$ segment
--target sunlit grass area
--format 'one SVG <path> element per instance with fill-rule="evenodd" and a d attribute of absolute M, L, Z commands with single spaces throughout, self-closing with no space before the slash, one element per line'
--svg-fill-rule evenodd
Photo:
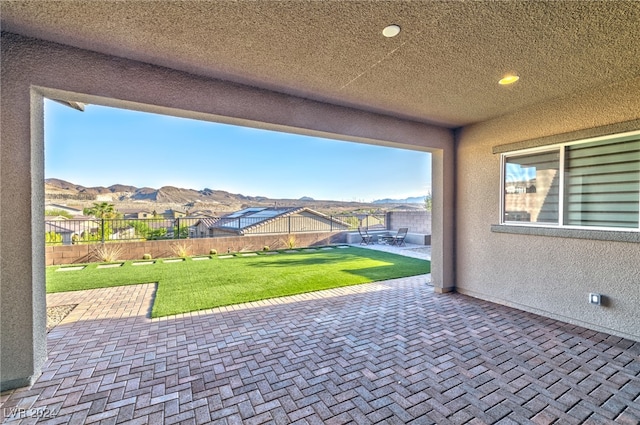
<path fill-rule="evenodd" d="M 90 264 L 80 270 L 58 270 L 66 266 L 52 266 L 47 268 L 47 293 L 59 292 L 158 282 L 158 287 L 152 312 L 153 318 L 234 304 L 345 286 L 416 275 L 430 273 L 430 262 L 383 252 L 353 247 L 321 250 L 300 250 L 275 254 L 264 253 L 247 256 L 237 255 L 230 258 L 216 257 L 205 259 L 186 258 L 180 261 L 154 260 L 153 264 L 138 264 L 142 261 L 126 261 L 116 267 L 102 267 L 98 264 Z"/>

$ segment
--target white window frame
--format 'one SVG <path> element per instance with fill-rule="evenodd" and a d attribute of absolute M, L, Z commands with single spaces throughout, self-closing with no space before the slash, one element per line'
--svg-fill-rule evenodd
<path fill-rule="evenodd" d="M 609 135 L 577 140 L 563 143 L 552 144 L 544 146 L 505 152 L 500 154 L 500 194 L 499 221 L 500 225 L 508 226 L 529 227 L 557 228 L 583 230 L 593 230 L 625 232 L 640 232 L 640 219 L 637 228 L 623 227 L 605 227 L 587 226 L 565 225 L 564 222 L 565 211 L 564 207 L 565 191 L 565 152 L 567 146 L 603 141 L 632 136 L 640 136 L 640 130 L 628 131 L 630 132 L 618 133 Z M 559 212 L 558 223 L 536 223 L 517 221 L 505 221 L 505 188 L 506 166 L 507 159 L 534 153 L 558 151 L 559 149 L 559 201 L 558 206 Z"/>

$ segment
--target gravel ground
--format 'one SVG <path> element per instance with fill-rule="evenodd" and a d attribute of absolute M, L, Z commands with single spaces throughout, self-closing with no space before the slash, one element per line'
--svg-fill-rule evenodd
<path fill-rule="evenodd" d="M 73 304 L 71 305 L 66 305 L 50 307 L 47 308 L 47 333 L 52 329 L 66 317 L 78 304 Z"/>

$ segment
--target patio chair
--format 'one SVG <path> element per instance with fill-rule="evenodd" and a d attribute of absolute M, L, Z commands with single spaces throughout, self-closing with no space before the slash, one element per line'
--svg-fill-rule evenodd
<path fill-rule="evenodd" d="M 400 228 L 397 233 L 393 238 L 391 242 L 391 245 L 400 246 L 405 245 L 405 239 L 408 232 L 408 228 Z"/>
<path fill-rule="evenodd" d="M 360 235 L 362 239 L 360 243 L 362 245 L 366 245 L 373 244 L 373 236 L 368 234 L 367 230 L 366 228 L 358 227 L 358 230 Z"/>

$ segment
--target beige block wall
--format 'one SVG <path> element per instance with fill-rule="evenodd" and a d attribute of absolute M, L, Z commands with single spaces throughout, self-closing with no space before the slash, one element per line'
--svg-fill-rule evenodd
<path fill-rule="evenodd" d="M 563 134 L 582 130 L 585 136 L 598 131 L 597 127 L 640 119 L 640 77 L 625 83 L 535 106 L 515 114 L 466 128 L 460 132 L 457 155 L 457 240 L 456 251 L 457 291 L 467 294 L 622 336 L 640 341 L 640 243 L 501 233 L 492 232 L 491 227 L 499 222 L 500 182 L 500 157 L 492 152 L 495 146 L 553 136 L 559 140 L 566 138 Z M 607 305 L 599 307 L 588 304 L 588 295 L 591 291 L 606 295 Z"/>
<path fill-rule="evenodd" d="M 142 259 L 144 254 L 149 254 L 154 258 L 167 258 L 177 256 L 177 249 L 182 246 L 187 247 L 189 255 L 208 255 L 213 248 L 219 253 L 247 251 L 259 251 L 266 247 L 272 250 L 288 248 L 290 234 L 269 234 L 267 235 L 257 235 L 171 240 L 142 241 L 136 242 L 109 243 L 103 246 L 112 248 L 116 247 L 120 249 L 119 260 L 131 260 Z M 82 245 L 62 245 L 46 247 L 46 265 L 74 264 L 100 261 L 99 254 L 95 251 L 101 248 L 102 244 L 86 244 Z M 346 237 L 344 232 L 318 232 L 310 233 L 293 234 L 295 247 L 306 247 L 346 243 Z"/>
<path fill-rule="evenodd" d="M 406 227 L 409 229 L 409 233 L 431 234 L 431 213 L 426 211 L 394 211 L 387 213 L 387 227 L 389 230 L 396 231 L 400 228 Z"/>

